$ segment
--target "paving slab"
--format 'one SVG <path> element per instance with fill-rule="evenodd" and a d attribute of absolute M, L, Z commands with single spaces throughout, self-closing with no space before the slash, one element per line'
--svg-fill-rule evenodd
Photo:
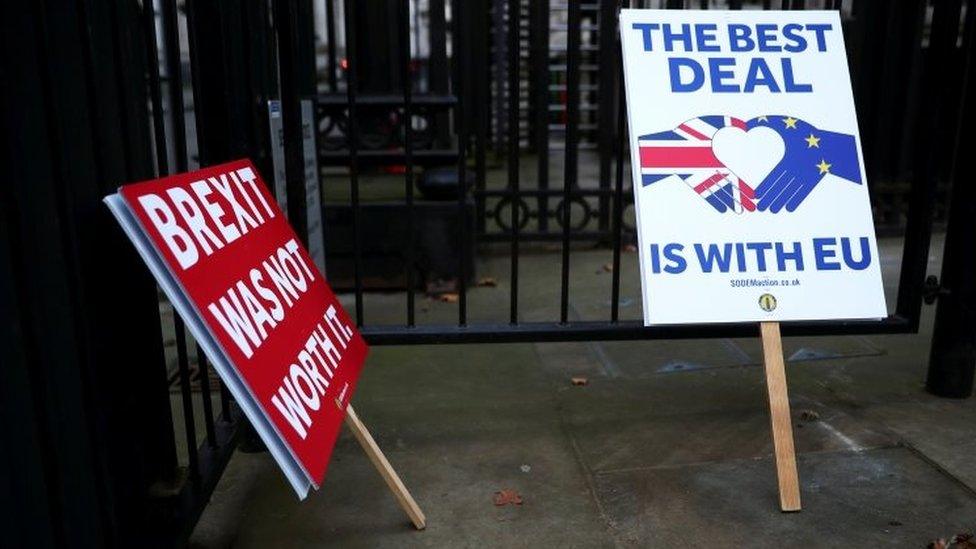
<path fill-rule="evenodd" d="M 902 444 L 910 447 L 938 468 L 968 486 L 976 489 L 976 464 L 974 460 L 976 453 L 976 403 L 972 400 L 952 400 L 940 399 L 926 395 L 918 395 L 917 398 L 869 406 L 864 409 L 863 416 L 880 424 Z"/>
<path fill-rule="evenodd" d="M 236 455 L 229 468 L 230 478 L 240 478 L 240 469 L 250 466 L 253 485 L 243 507 L 225 507 L 223 511 L 241 514 L 231 541 L 215 532 L 198 532 L 196 540 L 199 546 L 216 546 L 227 542 L 243 547 L 289 546 L 382 547 L 440 547 L 523 546 L 612 547 L 613 542 L 565 431 L 548 381 L 537 364 L 531 345 L 509 345 L 492 347 L 436 346 L 373 349 L 353 405 L 427 515 L 429 527 L 423 532 L 415 532 L 363 452 L 347 432 L 340 436 L 325 485 L 305 502 L 298 502 L 275 467 L 257 467 Z M 518 491 L 524 503 L 499 507 L 493 503 L 494 492 L 505 489 Z M 221 521 L 218 509 L 202 522 Z"/>
<path fill-rule="evenodd" d="M 801 455 L 798 461 L 801 483 L 803 510 L 798 513 L 779 513 L 772 459 L 726 461 L 687 467 L 665 467 L 599 474 L 594 478 L 603 507 L 608 516 L 616 539 L 623 546 L 656 547 L 700 546 L 717 547 L 924 547 L 929 541 L 972 529 L 976 503 L 971 492 L 946 477 L 906 448 L 895 448 L 856 452 L 836 452 Z"/>

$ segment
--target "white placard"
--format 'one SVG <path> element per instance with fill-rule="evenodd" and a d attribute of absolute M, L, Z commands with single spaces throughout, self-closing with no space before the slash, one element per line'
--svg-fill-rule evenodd
<path fill-rule="evenodd" d="M 270 142 L 272 161 L 274 194 L 280 208 L 287 217 L 287 185 L 284 146 L 284 134 L 281 110 L 281 102 L 277 100 L 268 100 L 268 106 L 269 120 Z"/>
<path fill-rule="evenodd" d="M 303 99 L 301 105 L 303 149 L 307 213 L 306 221 L 308 241 L 308 251 L 321 273 L 325 274 L 325 254 L 324 231 L 322 219 L 322 205 L 317 158 L 315 114 L 313 100 Z"/>
<path fill-rule="evenodd" d="M 880 318 L 887 316 L 878 253 L 840 19 L 836 11 L 745 11 L 623 10 L 620 17 L 640 258 L 644 321 L 646 325 L 696 323 Z"/>

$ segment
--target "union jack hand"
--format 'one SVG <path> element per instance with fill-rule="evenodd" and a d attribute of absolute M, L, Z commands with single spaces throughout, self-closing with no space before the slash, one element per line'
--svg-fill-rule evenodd
<path fill-rule="evenodd" d="M 802 120 L 787 116 L 768 116 L 756 117 L 747 123 L 748 130 L 760 126 L 771 128 L 782 137 L 786 150 L 782 159 L 755 189 L 759 210 L 777 213 L 785 207 L 788 212 L 794 211 L 827 174 L 832 174 L 858 184 L 862 183 L 858 153 L 854 136 L 846 134 L 821 130 Z"/>
<path fill-rule="evenodd" d="M 720 161 L 716 158 L 712 150 L 712 137 L 723 127 L 734 126 L 745 129 L 747 123 L 734 117 L 714 115 L 695 118 L 678 125 L 674 130 L 649 134 L 639 137 L 640 162 L 643 187 L 675 175 L 681 179 L 719 213 L 731 210 L 737 213 L 756 210 L 753 188 L 734 174 Z"/>

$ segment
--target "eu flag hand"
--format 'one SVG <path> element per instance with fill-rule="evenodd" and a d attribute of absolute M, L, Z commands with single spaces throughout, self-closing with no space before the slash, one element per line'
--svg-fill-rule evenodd
<path fill-rule="evenodd" d="M 759 210 L 777 213 L 783 208 L 791 212 L 795 210 L 827 174 L 833 174 L 858 184 L 862 183 L 856 142 L 852 135 L 821 130 L 802 120 L 787 116 L 770 116 L 757 117 L 747 122 L 748 129 L 760 126 L 770 127 L 781 136 L 785 145 L 785 153 L 782 159 L 755 189 Z"/>

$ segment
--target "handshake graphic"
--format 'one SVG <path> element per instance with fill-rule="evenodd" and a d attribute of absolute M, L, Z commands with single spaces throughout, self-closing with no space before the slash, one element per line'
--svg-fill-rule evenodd
<path fill-rule="evenodd" d="M 678 176 L 718 212 L 751 212 L 756 210 L 777 213 L 784 209 L 789 212 L 795 211 L 829 173 L 857 184 L 862 184 L 858 153 L 854 136 L 820 129 L 802 120 L 790 116 L 768 115 L 746 121 L 728 116 L 704 116 L 686 121 L 672 130 L 644 135 L 639 138 L 640 163 L 643 187 L 671 176 Z"/>

